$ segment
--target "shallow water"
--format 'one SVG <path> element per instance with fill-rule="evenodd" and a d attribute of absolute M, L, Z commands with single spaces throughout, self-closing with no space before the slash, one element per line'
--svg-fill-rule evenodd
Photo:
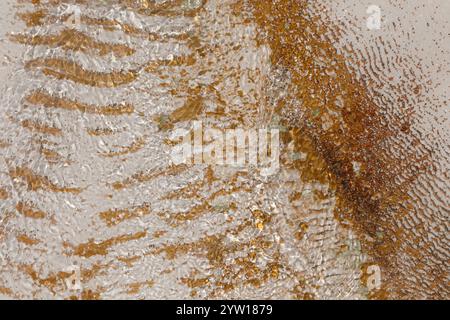
<path fill-rule="evenodd" d="M 199 1 L 54 1 L 5 1 L 8 16 L 1 21 L 6 30 L 0 48 L 4 61 L 0 75 L 4 79 L 0 147 L 0 266 L 0 294 L 9 298 L 149 299 L 172 298 L 312 299 L 448 298 L 449 129 L 448 108 L 448 18 L 444 16 L 445 0 L 422 6 L 421 1 L 376 1 L 380 11 L 379 29 L 367 28 L 367 8 L 372 4 L 361 1 L 289 1 L 217 0 Z M 191 129 L 195 123 L 222 133 L 227 129 L 264 129 L 279 130 L 279 166 L 274 174 L 266 175 L 261 163 L 233 167 L 215 162 L 175 163 L 172 154 L 181 141 L 174 133 Z M 213 145 L 214 138 L 204 136 L 203 147 Z M 194 147 L 194 159 L 202 152 Z"/>

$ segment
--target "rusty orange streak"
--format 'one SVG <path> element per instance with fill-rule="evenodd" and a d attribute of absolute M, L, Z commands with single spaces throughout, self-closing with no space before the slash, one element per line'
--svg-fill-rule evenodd
<path fill-rule="evenodd" d="M 111 238 L 97 243 L 92 239 L 85 243 L 80 244 L 74 248 L 74 255 L 80 256 L 88 258 L 97 255 L 107 255 L 111 246 L 126 242 L 143 238 L 147 235 L 147 231 L 142 231 L 134 234 L 128 235 L 123 235 Z"/>
<path fill-rule="evenodd" d="M 180 173 L 186 170 L 189 167 L 181 163 L 181 165 L 176 165 L 172 166 L 165 170 L 164 169 L 156 170 L 148 173 L 142 172 L 137 173 L 130 177 L 122 181 L 112 183 L 112 187 L 117 190 L 120 190 L 131 186 L 137 183 L 141 183 L 153 180 L 164 175 L 175 175 Z"/>
<path fill-rule="evenodd" d="M 44 219 L 47 215 L 46 213 L 40 210 L 38 210 L 29 205 L 24 203 L 25 202 L 19 202 L 16 206 L 16 210 L 20 213 L 27 217 L 35 219 Z"/>
<path fill-rule="evenodd" d="M 84 68 L 77 63 L 73 61 L 56 58 L 38 58 L 27 62 L 24 66 L 28 69 L 40 69 L 45 75 L 52 76 L 58 79 L 65 80 L 70 80 L 80 84 L 96 87 L 102 87 L 111 88 L 130 83 L 137 79 L 138 73 L 136 70 L 126 71 L 117 71 L 106 73 L 85 70 Z"/>
<path fill-rule="evenodd" d="M 2 188 L 0 188 L 0 200 L 6 200 L 9 196 L 9 195 L 6 189 Z"/>
<path fill-rule="evenodd" d="M 90 17 L 85 15 L 80 15 L 80 23 L 91 26 L 97 26 L 106 31 L 121 31 L 126 34 L 146 38 L 151 41 L 167 42 L 170 39 L 178 41 L 188 40 L 190 37 L 187 33 L 177 34 L 170 33 L 162 35 L 152 32 L 148 32 L 140 28 L 114 19 Z M 47 10 L 41 9 L 35 11 L 22 13 L 18 14 L 19 18 L 26 23 L 27 27 L 42 26 L 46 24 L 52 24 L 58 22 L 66 22 L 73 16 L 68 14 L 58 16 L 49 14 Z"/>
<path fill-rule="evenodd" d="M 115 151 L 104 153 L 100 153 L 102 156 L 107 157 L 113 157 L 120 156 L 136 152 L 143 148 L 145 144 L 145 137 L 141 137 L 135 141 L 129 146 L 128 147 L 124 147 L 121 151 Z"/>
<path fill-rule="evenodd" d="M 65 29 L 57 35 L 30 35 L 20 34 L 10 36 L 11 40 L 22 44 L 35 46 L 42 45 L 53 47 L 59 47 L 65 50 L 79 51 L 87 53 L 94 52 L 101 56 L 112 53 L 116 56 L 121 57 L 129 56 L 135 53 L 134 49 L 122 44 L 112 44 L 103 42 L 99 42 L 82 32 L 72 29 Z"/>
<path fill-rule="evenodd" d="M 19 167 L 10 170 L 9 174 L 12 179 L 16 179 L 21 178 L 27 183 L 28 189 L 33 191 L 42 190 L 55 192 L 70 193 L 77 194 L 81 193 L 81 188 L 74 188 L 60 187 L 51 182 L 47 177 L 41 176 L 35 173 L 31 169 L 24 167 Z"/>
<path fill-rule="evenodd" d="M 32 104 L 37 105 L 41 105 L 50 108 L 58 108 L 68 110 L 76 110 L 84 113 L 97 114 L 109 116 L 115 116 L 127 114 L 132 114 L 134 111 L 134 107 L 131 105 L 126 103 L 120 104 L 115 104 L 103 106 L 96 106 L 82 103 L 69 99 L 56 97 L 49 94 L 43 91 L 34 91 L 25 98 L 26 101 Z"/>
<path fill-rule="evenodd" d="M 145 69 L 148 72 L 154 72 L 159 69 L 157 68 L 164 67 L 171 67 L 190 66 L 194 65 L 196 63 L 196 59 L 195 54 L 190 54 L 192 55 L 182 56 L 177 56 L 172 59 L 165 59 L 149 62 Z"/>
<path fill-rule="evenodd" d="M 29 120 L 24 120 L 20 123 L 22 127 L 31 131 L 33 131 L 45 134 L 57 136 L 62 134 L 62 130 L 58 128 L 47 126 L 47 125 Z"/>
<path fill-rule="evenodd" d="M 17 240 L 20 242 L 30 246 L 38 244 L 40 242 L 39 240 L 28 237 L 26 234 L 21 234 L 16 236 Z"/>
<path fill-rule="evenodd" d="M 102 212 L 99 214 L 102 220 L 104 220 L 106 224 L 110 227 L 114 226 L 120 223 L 125 220 L 146 215 L 150 213 L 150 209 L 149 205 L 143 205 L 138 207 L 130 209 L 115 209 Z"/>

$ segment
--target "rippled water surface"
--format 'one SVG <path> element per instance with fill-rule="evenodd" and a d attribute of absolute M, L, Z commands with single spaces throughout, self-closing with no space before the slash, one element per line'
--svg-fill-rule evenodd
<path fill-rule="evenodd" d="M 255 299 L 449 299 L 449 191 L 450 181 L 449 60 L 449 3 L 445 1 L 373 1 L 239 0 L 47 0 L 2 1 L 0 69 L 2 100 L 0 118 L 0 297 L 20 299 L 186 299 L 190 298 Z M 174 161 L 173 152 L 183 144 L 178 133 L 195 131 L 199 123 L 218 132 L 239 128 L 241 134 L 263 129 L 279 132 L 279 143 L 270 147 L 271 160 L 278 150 L 275 172 L 269 173 L 257 163 L 235 166 L 208 161 L 194 144 L 194 163 Z M 214 145 L 214 136 L 204 137 L 203 147 Z"/>

